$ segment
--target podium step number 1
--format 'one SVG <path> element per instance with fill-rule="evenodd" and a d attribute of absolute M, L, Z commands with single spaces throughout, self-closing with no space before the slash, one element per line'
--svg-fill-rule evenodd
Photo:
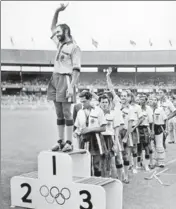
<path fill-rule="evenodd" d="M 113 179 L 109 178 L 93 177 L 90 176 L 90 154 L 86 151 L 82 152 L 82 150 L 70 153 L 69 154 L 56 152 L 44 151 L 41 152 L 38 157 L 38 172 L 33 172 L 12 177 L 11 182 L 11 203 L 12 207 L 17 207 L 40 209 L 122 209 L 122 189 L 123 191 L 122 183 L 118 180 Z M 76 171 L 73 166 L 73 164 L 77 169 Z"/>

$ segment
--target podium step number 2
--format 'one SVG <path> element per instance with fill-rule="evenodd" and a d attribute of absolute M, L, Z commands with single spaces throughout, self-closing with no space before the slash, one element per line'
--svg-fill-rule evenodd
<path fill-rule="evenodd" d="M 12 207 L 17 207 L 40 209 L 122 209 L 122 183 L 118 180 L 108 178 L 92 177 L 90 175 L 90 169 L 87 169 L 86 166 L 90 167 L 90 155 L 86 150 L 85 154 L 81 154 L 78 151 L 76 154 L 72 153 L 73 155 L 64 153 L 44 151 L 39 154 L 38 159 L 38 172 L 33 172 L 12 177 L 11 182 L 11 203 Z M 79 170 L 75 171 L 73 165 L 77 166 L 74 161 L 81 163 L 82 158 L 85 164 L 87 158 L 88 164 L 85 166 L 79 165 Z M 80 175 L 78 174 L 80 169 Z M 84 158 L 83 156 L 87 156 Z"/>

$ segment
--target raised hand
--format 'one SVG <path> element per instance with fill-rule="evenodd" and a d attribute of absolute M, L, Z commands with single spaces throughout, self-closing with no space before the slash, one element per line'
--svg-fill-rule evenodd
<path fill-rule="evenodd" d="M 57 9 L 60 11 L 64 11 L 69 4 L 68 2 L 66 5 L 62 3 L 61 3 L 59 8 Z"/>
<path fill-rule="evenodd" d="M 112 68 L 110 66 L 107 70 L 107 72 L 106 76 L 110 75 L 112 72 Z"/>
<path fill-rule="evenodd" d="M 51 29 L 52 33 L 56 32 L 54 31 L 56 27 L 58 20 L 58 16 L 60 12 L 65 10 L 65 9 L 68 5 L 67 3 L 66 5 L 62 3 L 61 2 L 60 7 L 57 8 L 55 12 L 52 20 Z M 58 39 L 56 42 L 57 46 L 58 44 Z M 53 35 L 52 38 L 54 37 Z"/>
<path fill-rule="evenodd" d="M 94 86 L 92 85 L 90 85 L 88 86 L 90 93 L 93 93 L 94 91 Z"/>

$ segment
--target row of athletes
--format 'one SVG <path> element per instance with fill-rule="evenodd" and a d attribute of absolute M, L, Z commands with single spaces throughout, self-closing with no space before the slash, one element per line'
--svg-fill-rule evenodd
<path fill-rule="evenodd" d="M 136 105 L 135 97 L 129 92 L 123 91 L 119 99 L 115 92 L 110 77 L 111 70 L 107 72 L 107 78 L 108 88 L 112 93 L 112 97 L 108 96 L 104 94 L 99 97 L 92 92 L 83 91 L 80 95 L 80 100 L 81 104 L 77 104 L 74 109 L 74 115 L 71 111 L 71 105 L 76 102 L 75 97 L 75 85 L 79 78 L 81 66 L 81 50 L 72 37 L 70 27 L 65 24 L 57 24 L 58 16 L 60 12 L 65 10 L 66 6 L 62 4 L 55 11 L 51 26 L 52 38 L 57 47 L 57 51 L 54 62 L 54 70 L 48 85 L 47 94 L 48 100 L 52 100 L 55 106 L 57 118 L 57 123 L 59 138 L 56 145 L 52 149 L 52 151 L 69 151 L 73 149 L 72 143 L 73 137 L 73 129 L 79 143 L 79 148 L 89 149 L 91 155 L 92 175 L 99 176 L 112 176 L 116 179 L 118 172 L 118 178 L 122 180 L 122 172 L 124 169 L 123 182 L 129 183 L 128 173 L 130 164 L 133 164 L 133 173 L 137 172 L 137 165 L 141 162 L 142 152 L 145 149 L 145 157 L 144 161 L 145 168 L 147 171 L 150 163 L 151 168 L 154 166 L 151 145 L 152 139 L 154 139 L 156 154 L 156 161 L 158 166 L 164 166 L 165 153 L 164 144 L 165 137 L 167 133 L 168 121 L 175 116 L 176 112 L 171 103 L 163 100 L 158 101 L 154 95 L 152 108 L 146 105 L 146 98 L 143 94 L 140 98 L 140 105 Z M 92 96 L 96 98 L 99 102 L 98 106 L 92 104 Z M 166 106 L 170 113 L 167 115 L 163 108 L 163 102 Z M 73 128 L 75 125 L 75 131 Z"/>
<path fill-rule="evenodd" d="M 74 130 L 74 136 L 77 138 L 80 149 L 87 149 L 90 151 L 92 158 L 92 175 L 106 177 L 118 178 L 124 182 L 129 184 L 129 168 L 132 167 L 133 173 L 137 173 L 138 169 L 142 166 L 146 170 L 152 169 L 156 166 L 164 167 L 165 153 L 165 142 L 168 132 L 169 122 L 175 118 L 176 110 L 172 102 L 168 100 L 164 93 L 164 90 L 159 90 L 159 99 L 157 95 L 152 95 L 148 98 L 144 95 L 140 95 L 140 97 L 135 97 L 130 91 L 122 90 L 120 97 L 115 93 L 110 77 L 111 70 L 107 72 L 107 83 L 110 90 L 109 93 L 101 93 L 103 94 L 98 96 L 92 91 L 93 87 L 90 91 L 82 91 L 79 96 L 80 98 L 80 103 L 75 105 L 73 110 Z M 64 138 L 63 134 L 61 134 L 58 143 L 52 150 L 57 151 L 64 147 L 63 151 L 69 151 L 73 148 L 69 139 L 69 145 L 65 147 Z M 97 101 L 96 105 L 93 101 L 93 97 Z"/>

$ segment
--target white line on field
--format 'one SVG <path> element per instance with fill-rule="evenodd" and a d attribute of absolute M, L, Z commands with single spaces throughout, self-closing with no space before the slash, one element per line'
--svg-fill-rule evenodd
<path fill-rule="evenodd" d="M 155 174 L 156 176 L 162 173 L 163 173 L 169 169 L 170 168 L 167 168 Z M 175 162 L 176 162 L 176 158 L 166 163 L 166 165 L 169 165 Z"/>
<path fill-rule="evenodd" d="M 173 173 L 169 174 L 171 173 L 163 173 L 163 175 L 176 175 L 176 174 L 171 174 Z"/>
<path fill-rule="evenodd" d="M 155 174 L 156 175 L 158 175 L 168 170 L 168 168 L 165 169 Z"/>
<path fill-rule="evenodd" d="M 166 165 L 172 164 L 172 163 L 176 162 L 176 158 L 166 163 Z"/>

